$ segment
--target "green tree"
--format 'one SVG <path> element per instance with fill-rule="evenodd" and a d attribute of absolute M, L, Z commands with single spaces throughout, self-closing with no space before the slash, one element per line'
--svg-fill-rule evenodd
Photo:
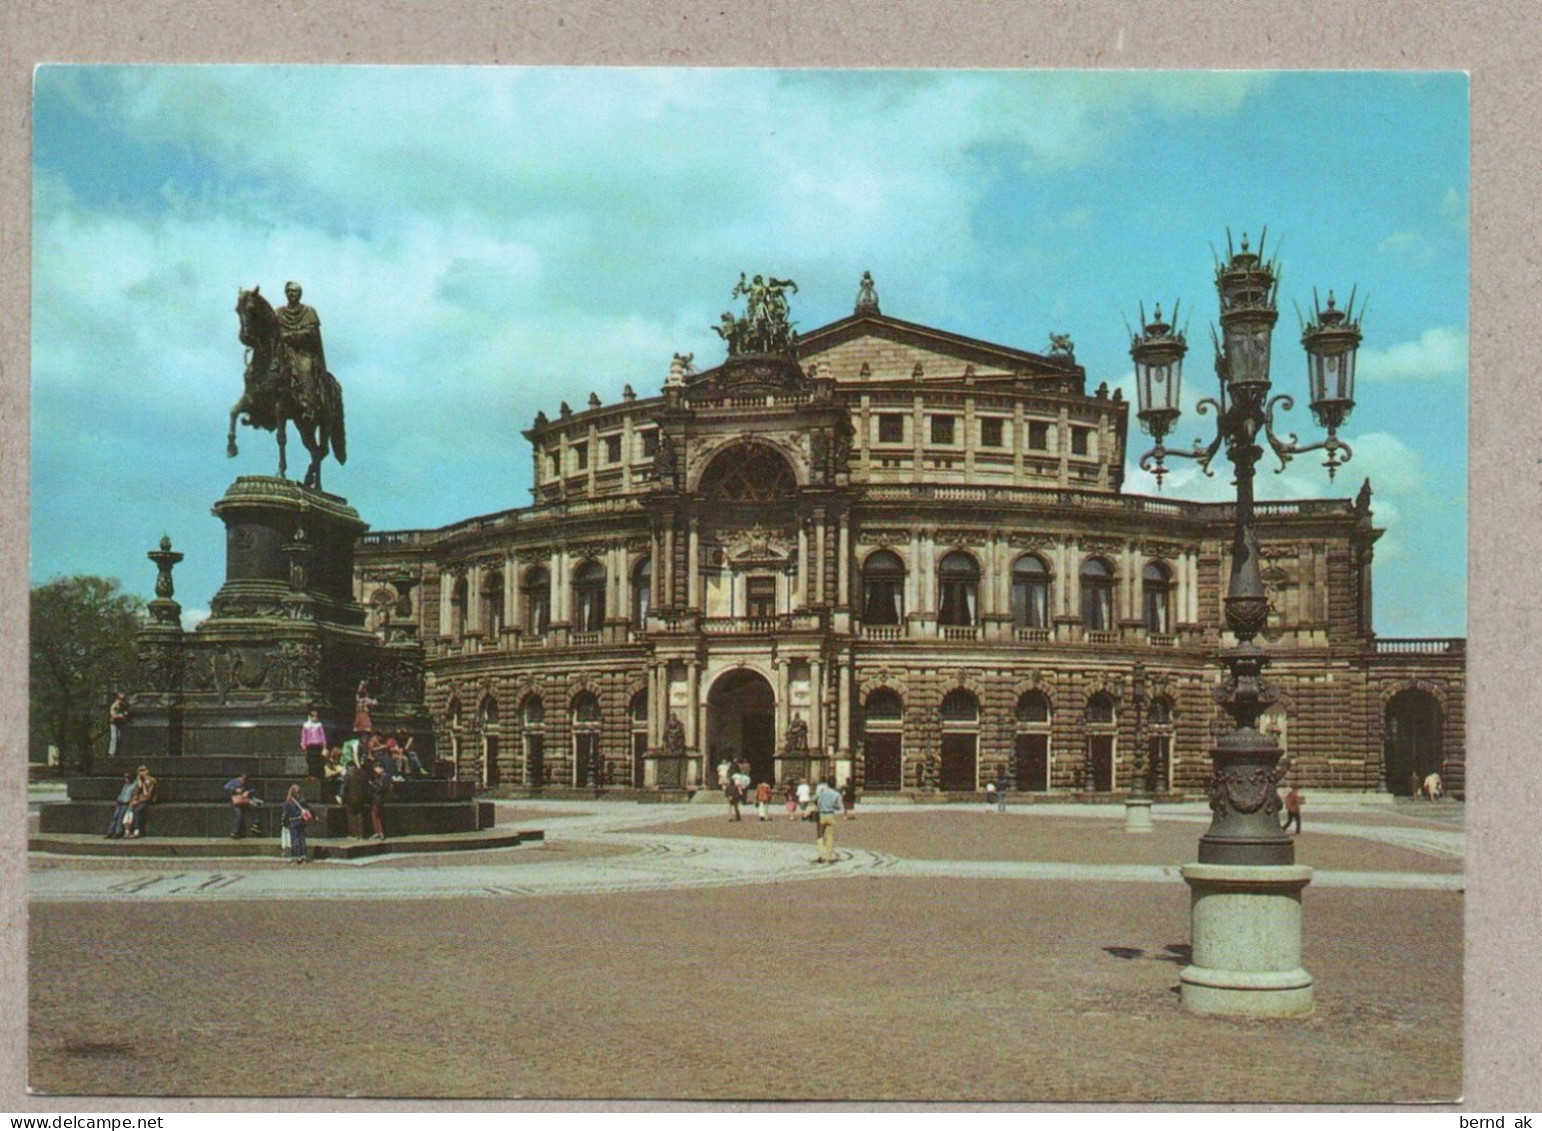
<path fill-rule="evenodd" d="M 73 765 L 81 772 L 88 772 L 98 746 L 105 750 L 108 702 L 113 690 L 126 690 L 135 668 L 134 634 L 143 622 L 144 601 L 137 596 L 121 592 L 119 580 L 90 576 L 57 578 L 30 590 L 30 709 L 29 732 L 32 751 L 38 752 L 53 744 L 60 750 L 61 766 Z"/>

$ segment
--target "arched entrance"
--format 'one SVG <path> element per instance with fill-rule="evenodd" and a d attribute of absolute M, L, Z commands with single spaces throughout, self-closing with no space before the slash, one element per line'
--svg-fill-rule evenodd
<path fill-rule="evenodd" d="M 946 792 L 974 792 L 979 788 L 977 767 L 978 755 L 979 709 L 975 695 L 960 687 L 949 693 L 942 701 L 939 712 L 942 732 L 941 747 L 940 786 Z"/>
<path fill-rule="evenodd" d="M 1428 692 L 1418 689 L 1407 689 L 1394 695 L 1385 708 L 1384 741 L 1387 787 L 1394 795 L 1412 796 L 1426 776 L 1432 773 L 1443 773 L 1443 751 L 1442 744 L 1443 712 L 1437 699 Z"/>
<path fill-rule="evenodd" d="M 737 669 L 723 674 L 712 686 L 707 697 L 707 758 L 709 779 L 716 785 L 716 767 L 723 760 L 746 762 L 752 783 L 777 782 L 775 762 L 776 746 L 775 697 L 770 684 L 757 672 L 747 669 Z"/>

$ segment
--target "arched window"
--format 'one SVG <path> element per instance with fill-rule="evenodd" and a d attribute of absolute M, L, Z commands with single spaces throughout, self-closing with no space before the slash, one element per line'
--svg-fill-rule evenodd
<path fill-rule="evenodd" d="M 605 772 L 600 750 L 600 734 L 601 714 L 599 702 L 593 692 L 583 691 L 574 696 L 571 706 L 572 723 L 574 786 L 598 787 L 605 784 Z"/>
<path fill-rule="evenodd" d="M 531 635 L 542 636 L 549 630 L 551 605 L 550 598 L 550 575 L 545 567 L 536 566 L 527 571 L 523 588 L 526 608 L 526 629 Z"/>
<path fill-rule="evenodd" d="M 1171 570 L 1162 562 L 1151 562 L 1145 566 L 1142 575 L 1142 604 L 1144 625 L 1148 633 L 1162 635 L 1171 634 L 1171 606 L 1173 586 Z"/>
<path fill-rule="evenodd" d="M 944 697 L 940 707 L 940 718 L 942 722 L 959 724 L 974 723 L 978 721 L 979 713 L 978 702 L 972 693 L 962 688 L 957 688 Z"/>
<path fill-rule="evenodd" d="M 1084 629 L 1092 631 L 1110 631 L 1114 626 L 1114 572 L 1112 566 L 1102 558 L 1089 558 L 1082 566 L 1080 571 L 1081 591 L 1081 610 Z"/>
<path fill-rule="evenodd" d="M 1165 696 L 1157 696 L 1150 701 L 1147 718 L 1149 724 L 1155 726 L 1171 726 L 1173 719 L 1173 706 L 1171 700 Z"/>
<path fill-rule="evenodd" d="M 652 572 L 651 557 L 643 556 L 633 568 L 631 576 L 632 589 L 631 596 L 632 603 L 631 618 L 635 627 L 641 629 L 645 627 L 651 602 Z"/>
<path fill-rule="evenodd" d="M 644 691 L 640 691 L 634 694 L 630 702 L 629 713 L 634 729 L 645 729 L 649 718 L 648 694 Z"/>
<path fill-rule="evenodd" d="M 450 634 L 457 639 L 463 636 L 466 629 L 469 604 L 467 578 L 463 575 L 455 577 L 451 594 L 451 615 Z"/>
<path fill-rule="evenodd" d="M 480 701 L 479 708 L 479 715 L 483 726 L 496 726 L 499 721 L 499 710 L 496 700 L 489 696 Z"/>
<path fill-rule="evenodd" d="M 1082 772 L 1084 790 L 1088 792 L 1107 792 L 1113 790 L 1116 777 L 1116 720 L 1114 700 L 1106 692 L 1098 692 L 1089 697 L 1085 709 L 1087 750 Z"/>
<path fill-rule="evenodd" d="M 575 696 L 572 702 L 572 708 L 573 720 L 575 724 L 599 724 L 602 718 L 599 704 L 597 698 L 592 692 L 582 691 Z"/>
<path fill-rule="evenodd" d="M 597 562 L 591 560 L 583 563 L 574 571 L 573 582 L 574 630 L 578 632 L 598 632 L 602 627 L 605 615 L 606 591 L 606 577 L 604 568 Z"/>
<path fill-rule="evenodd" d="M 976 624 L 979 569 L 973 558 L 961 551 L 953 551 L 943 557 L 938 566 L 938 623 L 947 626 L 968 627 Z"/>
<path fill-rule="evenodd" d="M 729 502 L 766 502 L 791 496 L 797 493 L 797 481 L 792 468 L 781 454 L 769 446 L 759 443 L 742 443 L 734 445 L 716 456 L 703 474 L 699 484 L 699 493 L 707 499 Z"/>
<path fill-rule="evenodd" d="M 892 690 L 885 688 L 879 688 L 871 693 L 865 705 L 864 712 L 866 726 L 889 724 L 898 725 L 903 719 L 903 703 L 898 694 Z"/>
<path fill-rule="evenodd" d="M 1115 707 L 1111 696 L 1104 692 L 1098 692 L 1089 697 L 1086 707 L 1086 720 L 1089 725 L 1112 725 L 1115 721 Z"/>
<path fill-rule="evenodd" d="M 904 619 L 904 595 L 905 567 L 898 555 L 888 550 L 877 550 L 866 559 L 862 568 L 862 621 L 870 625 L 899 625 Z"/>
<path fill-rule="evenodd" d="M 543 726 L 545 720 L 543 699 L 538 695 L 530 695 L 525 701 L 523 707 L 523 719 L 525 727 L 536 727 Z"/>
<path fill-rule="evenodd" d="M 485 626 L 487 636 L 491 639 L 496 639 L 503 627 L 504 617 L 504 581 L 502 572 L 494 570 L 485 575 L 481 585 L 482 622 Z"/>
<path fill-rule="evenodd" d="M 1029 690 L 1021 695 L 1015 708 L 1015 719 L 1020 726 L 1026 726 L 1050 723 L 1050 704 L 1048 699 L 1041 691 Z"/>
<path fill-rule="evenodd" d="M 1019 558 L 1013 566 L 1011 598 L 1014 627 L 1018 629 L 1045 629 L 1049 627 L 1049 610 L 1050 574 L 1047 566 L 1038 556 L 1029 554 Z"/>

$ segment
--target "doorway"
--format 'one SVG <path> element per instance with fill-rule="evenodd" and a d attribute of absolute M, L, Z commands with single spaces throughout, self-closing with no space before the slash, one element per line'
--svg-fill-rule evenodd
<path fill-rule="evenodd" d="M 1385 731 L 1384 736 L 1387 785 L 1390 792 L 1399 796 L 1412 796 L 1430 773 L 1443 773 L 1444 764 L 1442 744 L 1443 714 L 1439 703 L 1432 694 L 1418 689 L 1408 689 L 1398 693 L 1389 701 L 1385 710 Z"/>
<path fill-rule="evenodd" d="M 715 773 L 716 766 L 723 760 L 745 762 L 752 782 L 777 782 L 775 761 L 777 740 L 775 714 L 775 697 L 769 682 L 757 672 L 741 668 L 723 674 L 713 685 L 707 697 L 708 773 Z"/>

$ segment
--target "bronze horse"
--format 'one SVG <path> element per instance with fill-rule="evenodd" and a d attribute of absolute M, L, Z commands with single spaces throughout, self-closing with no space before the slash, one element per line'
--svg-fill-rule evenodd
<path fill-rule="evenodd" d="M 240 319 L 239 340 L 249 349 L 242 396 L 231 409 L 226 455 L 237 456 L 236 429 L 238 415 L 246 425 L 277 432 L 280 478 L 286 478 L 286 423 L 292 421 L 311 458 L 302 486 L 321 491 L 321 462 L 331 450 L 340 465 L 346 462 L 346 441 L 342 392 L 339 382 L 329 371 L 322 374 L 315 389 L 299 389 L 286 358 L 278 316 L 255 286 L 239 292 L 236 311 Z"/>

